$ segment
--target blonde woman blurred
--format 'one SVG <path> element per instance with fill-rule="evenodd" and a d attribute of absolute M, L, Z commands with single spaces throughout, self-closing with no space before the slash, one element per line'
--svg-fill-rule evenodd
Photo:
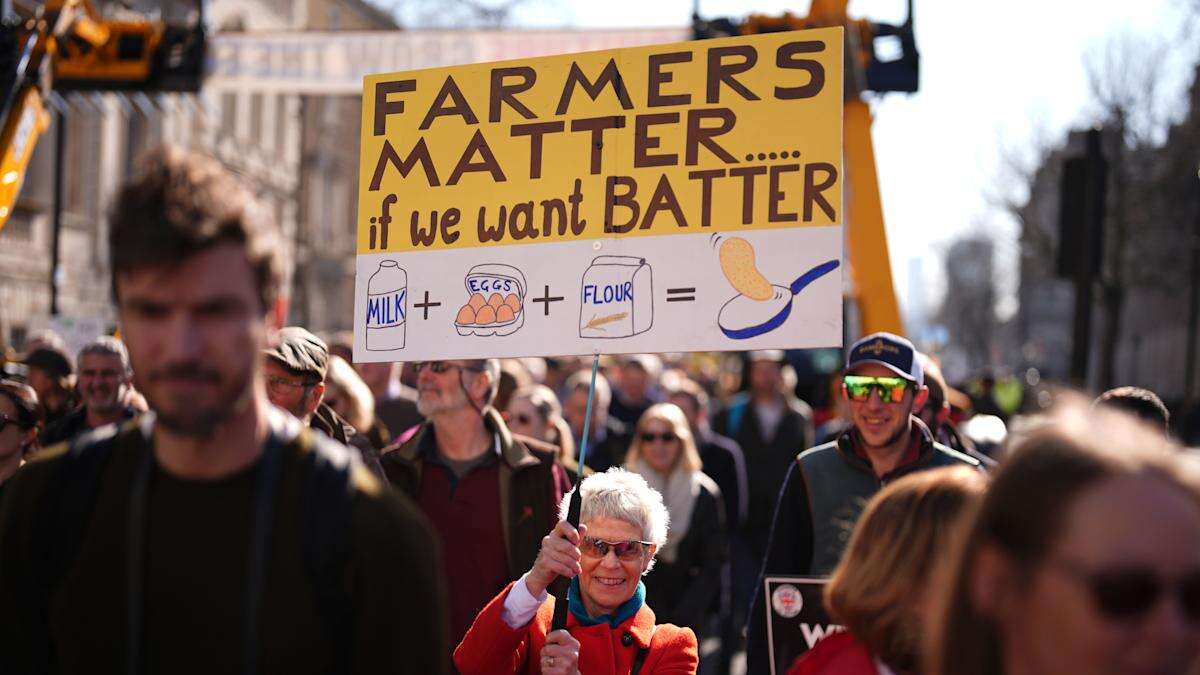
<path fill-rule="evenodd" d="M 987 480 L 981 472 L 964 466 L 934 469 L 905 476 L 888 485 L 869 501 L 825 590 L 825 605 L 834 621 L 844 626 L 847 631 L 831 633 L 795 662 L 788 675 L 885 675 L 919 673 L 918 661 L 925 629 L 923 614 L 929 601 L 931 572 L 972 505 L 983 496 Z"/>
<path fill-rule="evenodd" d="M 331 355 L 325 383 L 326 387 L 322 403 L 327 405 L 359 433 L 366 438 L 375 450 L 380 450 L 391 441 L 387 428 L 375 418 L 375 399 L 370 389 L 351 365 L 339 356 Z"/>
<path fill-rule="evenodd" d="M 529 385 L 519 389 L 512 395 L 504 412 L 505 419 L 510 430 L 514 433 L 550 443 L 558 448 L 558 461 L 567 470 L 571 480 L 575 480 L 577 465 L 574 440 L 569 425 L 563 417 L 561 405 L 557 397 L 549 387 L 542 385 Z"/>
<path fill-rule="evenodd" d="M 668 403 L 652 405 L 640 418 L 626 458 L 626 468 L 642 476 L 652 488 L 661 493 L 670 516 L 671 530 L 666 543 L 659 553 L 657 565 L 645 579 L 648 595 L 664 621 L 693 628 L 700 639 L 710 632 L 717 614 L 717 603 L 722 583 L 722 570 L 727 558 L 727 531 L 723 500 L 719 488 L 701 469 L 701 461 L 686 416 L 678 406 Z"/>

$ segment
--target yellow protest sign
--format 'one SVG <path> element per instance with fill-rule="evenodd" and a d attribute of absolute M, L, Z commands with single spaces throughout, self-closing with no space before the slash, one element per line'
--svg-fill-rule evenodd
<path fill-rule="evenodd" d="M 842 30 L 830 28 L 367 76 L 363 91 L 358 225 L 359 279 L 356 301 L 356 360 L 378 360 L 591 352 L 601 348 L 594 340 L 632 338 L 603 346 L 604 351 L 667 351 L 837 344 L 840 339 L 840 278 L 831 274 L 822 283 L 821 329 L 780 330 L 800 300 L 794 246 L 803 244 L 823 271 L 800 288 L 835 270 L 841 255 Z M 731 295 L 744 301 L 753 330 L 683 322 L 671 331 L 650 329 L 674 311 L 694 312 L 704 303 L 725 310 Z M 536 316 L 543 325 L 536 344 L 520 329 Z M 688 255 L 710 256 L 712 265 L 699 279 L 695 263 Z"/>

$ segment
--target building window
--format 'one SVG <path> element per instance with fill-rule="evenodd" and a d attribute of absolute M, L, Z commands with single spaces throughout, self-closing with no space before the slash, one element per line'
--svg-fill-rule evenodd
<path fill-rule="evenodd" d="M 289 99 L 287 95 L 278 95 L 276 103 L 275 146 L 275 153 L 280 158 L 286 158 L 287 127 L 289 119 Z"/>
<path fill-rule="evenodd" d="M 263 144 L 262 140 L 263 124 L 263 95 L 259 93 L 250 94 L 250 116 L 249 125 L 250 131 L 249 140 L 261 147 Z"/>
<path fill-rule="evenodd" d="M 221 136 L 234 136 L 236 133 L 236 114 L 237 100 L 236 93 L 232 92 L 225 92 L 221 93 L 220 126 L 218 133 Z"/>

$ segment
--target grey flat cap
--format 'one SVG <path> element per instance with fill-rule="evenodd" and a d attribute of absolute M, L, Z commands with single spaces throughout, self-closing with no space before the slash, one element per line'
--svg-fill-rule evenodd
<path fill-rule="evenodd" d="M 325 381 L 329 359 L 329 351 L 325 342 L 304 328 L 297 326 L 289 326 L 280 330 L 277 344 L 273 347 L 263 350 L 265 355 L 279 362 L 288 369 L 298 373 L 314 376 L 320 381 Z"/>

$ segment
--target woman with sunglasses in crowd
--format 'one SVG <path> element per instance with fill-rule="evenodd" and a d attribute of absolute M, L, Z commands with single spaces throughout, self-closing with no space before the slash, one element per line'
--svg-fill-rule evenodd
<path fill-rule="evenodd" d="M 824 604 L 832 619 L 847 630 L 830 633 L 796 661 L 787 675 L 885 675 L 918 673 L 928 599 L 934 588 L 930 573 L 966 514 L 983 494 L 988 482 L 983 473 L 964 466 L 940 468 L 905 476 L 886 486 L 868 502 L 852 533 L 847 548 L 825 587 Z"/>
<path fill-rule="evenodd" d="M 1172 675 L 1195 672 L 1200 658 L 1200 479 L 1193 459 L 1185 458 L 1168 440 L 1122 413 L 1095 409 L 1075 403 L 1014 438 L 988 492 L 952 555 L 943 585 L 945 596 L 936 604 L 926 672 L 936 675 L 1090 675 L 1104 673 Z"/>
<path fill-rule="evenodd" d="M 557 397 L 548 386 L 537 384 L 519 388 L 512 396 L 504 412 L 505 421 L 513 433 L 548 442 L 559 449 L 558 460 L 573 479 L 576 474 L 577 464 L 575 456 L 575 444 L 569 425 L 563 417 L 561 405 Z"/>
<path fill-rule="evenodd" d="M 666 543 L 658 552 L 656 566 L 645 580 L 648 596 L 661 620 L 693 628 L 700 642 L 717 627 L 712 623 L 717 615 L 723 568 L 727 558 L 727 534 L 724 504 L 719 489 L 713 480 L 701 471 L 701 460 L 685 414 L 674 404 L 664 403 L 651 406 L 639 419 L 626 459 L 626 468 L 642 476 L 648 484 L 662 495 L 670 517 L 671 531 Z"/>
<path fill-rule="evenodd" d="M 24 461 L 38 450 L 38 435 L 39 429 L 38 406 L 36 395 L 29 386 L 10 380 L 0 380 L 0 495 L 3 490 L 3 485 L 19 468 Z"/>
<path fill-rule="evenodd" d="M 507 587 L 482 610 L 454 653 L 454 662 L 461 675 L 519 673 L 544 675 L 694 673 L 697 666 L 697 640 L 692 630 L 658 622 L 647 601 L 641 577 L 653 567 L 655 556 L 668 539 L 668 514 L 660 495 L 637 475 L 615 467 L 606 472 L 592 475 L 582 480 L 580 522 L 578 530 L 563 520 L 543 540 L 540 552 L 531 570 Z M 570 579 L 566 630 L 549 631 L 555 602 L 547 590 L 558 575 Z M 565 517 L 570 494 L 563 498 L 559 514 Z"/>

